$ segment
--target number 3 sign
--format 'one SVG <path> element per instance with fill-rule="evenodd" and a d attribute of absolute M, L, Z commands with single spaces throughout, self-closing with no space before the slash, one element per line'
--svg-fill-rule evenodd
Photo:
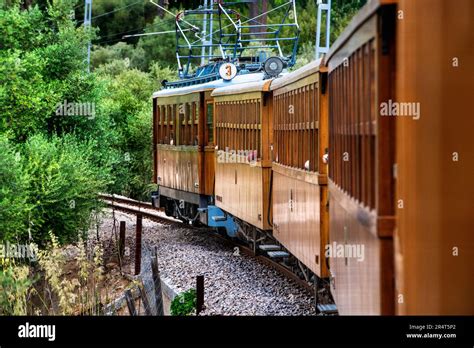
<path fill-rule="evenodd" d="M 237 74 L 237 68 L 234 64 L 230 63 L 225 63 L 220 66 L 219 71 L 220 77 L 225 80 L 232 80 Z"/>

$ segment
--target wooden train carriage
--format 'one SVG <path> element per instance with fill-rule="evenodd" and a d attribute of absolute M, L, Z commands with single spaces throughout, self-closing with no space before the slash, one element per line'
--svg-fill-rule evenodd
<path fill-rule="evenodd" d="M 474 88 L 474 21 L 474 3 L 469 0 L 460 0 L 452 3 L 440 0 L 399 1 L 399 10 L 403 12 L 404 19 L 398 23 L 397 56 L 397 90 L 396 101 L 412 107 L 412 113 L 397 117 L 397 178 L 397 229 L 394 237 L 396 268 L 396 306 L 398 314 L 407 315 L 419 314 L 430 315 L 474 315 L 474 267 L 473 198 L 474 148 L 472 144 L 472 132 L 474 125 L 472 114 L 472 92 Z"/>
<path fill-rule="evenodd" d="M 331 279 L 331 288 L 340 314 L 394 314 L 393 236 L 394 224 L 394 118 L 382 116 L 381 106 L 394 97 L 396 3 L 392 1 L 372 0 L 362 8 L 331 48 L 325 59 L 329 72 L 329 215 L 329 246 L 328 250 Z"/>
<path fill-rule="evenodd" d="M 214 149 L 212 135 L 212 100 L 210 96 L 210 91 L 198 91 L 188 94 L 160 95 L 160 92 L 155 95 L 154 102 L 154 134 L 155 182 L 159 187 L 160 195 L 175 199 L 184 201 L 199 205 L 200 201 L 200 195 L 213 195 L 214 155 Z M 211 118 L 211 125 L 206 121 Z"/>
<path fill-rule="evenodd" d="M 324 67 L 320 68 L 321 59 L 278 79 L 272 83 L 274 120 L 272 179 L 273 229 L 273 236 L 288 250 L 313 272 L 320 277 L 328 277 L 325 255 L 325 247 L 328 241 L 327 171 L 327 165 L 323 161 L 323 157 L 328 149 L 327 116 L 327 74 Z"/>
<path fill-rule="evenodd" d="M 191 218 L 196 216 L 198 207 L 205 207 L 212 202 L 214 193 L 215 152 L 214 137 L 214 104 L 211 93 L 215 88 L 230 84 L 236 84 L 254 81 L 261 79 L 261 74 L 250 74 L 242 76 L 237 76 L 231 83 L 220 80 L 197 85 L 173 89 L 167 89 L 157 92 L 153 95 L 154 153 L 154 182 L 158 185 L 160 206 L 164 206 L 169 214 Z M 177 206 L 173 201 L 186 201 L 185 207 L 178 214 L 175 210 Z"/>
<path fill-rule="evenodd" d="M 215 123 L 217 150 L 215 180 L 215 200 L 218 207 L 239 219 L 261 230 L 270 230 L 271 215 L 270 196 L 270 179 L 271 167 L 270 148 L 272 141 L 272 100 L 269 94 L 270 81 L 260 81 L 239 86 L 217 89 L 212 94 L 215 101 Z"/>

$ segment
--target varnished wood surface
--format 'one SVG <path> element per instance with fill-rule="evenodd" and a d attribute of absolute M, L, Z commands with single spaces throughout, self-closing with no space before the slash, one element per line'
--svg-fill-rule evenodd
<path fill-rule="evenodd" d="M 371 23 L 370 28 L 367 32 L 368 27 L 360 29 L 375 17 L 374 16 L 381 6 L 386 5 L 395 4 L 400 0 L 369 0 L 366 4 L 354 17 L 330 48 L 329 52 L 324 56 L 324 64 L 328 66 L 331 72 L 333 64 L 334 66 L 340 65 L 338 63 L 332 64 L 330 60 L 340 60 L 334 56 L 341 54 L 339 53 L 343 50 L 343 46 L 350 47 L 357 47 L 366 42 L 365 37 L 372 35 L 368 33 L 373 31 Z M 348 57 L 352 52 L 352 50 L 348 50 L 340 59 L 344 59 L 344 57 Z"/>
<path fill-rule="evenodd" d="M 204 188 L 200 185 L 201 179 L 199 174 L 202 165 L 199 161 L 200 152 L 198 151 L 198 147 L 181 147 L 166 145 L 157 145 L 157 161 L 158 185 L 160 185 L 179 190 L 195 193 L 204 193 Z"/>
<path fill-rule="evenodd" d="M 322 63 L 322 59 L 317 59 L 294 71 L 290 73 L 277 78 L 273 80 L 270 87 L 272 91 L 279 93 L 282 88 L 291 85 L 297 85 L 298 82 L 308 77 L 317 77 L 317 73 L 320 71 L 320 67 Z M 305 84 L 312 83 L 310 82 Z"/>
<path fill-rule="evenodd" d="M 293 84 L 287 85 L 281 88 L 281 90 L 275 90 L 273 99 L 274 109 L 274 132 L 273 161 L 286 166 L 303 169 L 305 168 L 305 164 L 309 164 L 309 171 L 314 172 L 318 172 L 319 158 L 319 107 L 320 101 L 318 83 L 318 74 L 304 78 L 305 85 L 300 85 L 301 80 L 295 82 L 299 87 L 295 89 Z"/>
<path fill-rule="evenodd" d="M 380 238 L 371 233 L 368 227 L 361 223 L 357 216 L 345 208 L 339 200 L 334 199 L 334 192 L 339 190 L 333 183 L 329 181 L 329 214 L 330 228 L 329 243 L 344 246 L 359 247 L 363 246 L 363 261 L 355 257 L 331 257 L 329 261 L 330 269 L 334 284 L 331 289 L 334 296 L 340 315 L 379 315 L 384 314 L 389 315 L 394 314 L 393 265 L 393 243 L 391 238 Z"/>
<path fill-rule="evenodd" d="M 215 193 L 216 195 L 216 205 L 231 214 L 263 230 L 271 229 L 268 222 L 269 179 L 271 168 L 264 168 L 243 163 L 217 163 L 216 168 Z"/>
<path fill-rule="evenodd" d="M 343 245 L 364 247 L 364 261 L 335 257 L 330 259 L 330 269 L 336 279 L 333 291 L 340 314 L 393 314 L 395 305 L 394 280 L 393 232 L 395 227 L 393 167 L 395 163 L 395 120 L 390 117 L 380 117 L 380 104 L 395 98 L 394 82 L 396 49 L 395 44 L 396 7 L 373 1 L 364 7 L 331 50 L 326 60 L 329 67 L 329 123 L 330 137 L 329 164 L 330 240 Z"/>
<path fill-rule="evenodd" d="M 420 118 L 397 117 L 397 205 L 400 199 L 404 208 L 396 209 L 398 227 L 395 234 L 396 258 L 396 295 L 403 297 L 403 302 L 397 301 L 397 313 L 403 315 L 474 315 L 474 207 L 473 203 L 474 191 L 473 175 L 474 171 L 474 151 L 472 131 L 474 127 L 472 108 L 474 85 L 474 2 L 469 0 L 448 1 L 434 0 L 402 0 L 398 8 L 404 12 L 404 20 L 398 22 L 397 89 L 397 101 L 420 103 Z M 458 67 L 452 66 L 456 57 L 458 61 Z M 453 161 L 455 151 L 458 155 L 458 161 Z"/>
<path fill-rule="evenodd" d="M 280 170 L 275 168 L 281 167 L 274 163 L 273 170 L 273 235 L 287 249 L 316 274 L 320 277 L 327 277 L 326 259 L 324 254 L 328 236 L 327 230 L 328 226 L 327 201 L 326 185 L 320 185 L 311 181 L 301 180 L 305 177 L 298 176 L 297 169 L 288 169 Z"/>
<path fill-rule="evenodd" d="M 274 106 L 273 184 L 272 202 L 273 206 L 274 236 L 282 244 L 305 265 L 321 278 L 328 277 L 328 270 L 324 253 L 328 239 L 327 174 L 327 166 L 322 159 L 328 147 L 327 78 L 320 65 L 322 60 L 317 60 L 287 75 L 275 80 L 272 84 Z"/>
<path fill-rule="evenodd" d="M 272 114 L 273 103 L 271 93 L 263 92 L 248 91 L 234 96 L 220 95 L 214 98 L 216 109 L 215 129 L 217 150 L 216 154 L 215 187 L 216 205 L 231 214 L 263 230 L 271 229 L 269 222 L 271 218 L 271 207 L 269 203 L 271 162 L 270 146 L 272 142 L 273 132 L 271 132 L 273 119 Z M 246 155 L 234 156 L 232 151 L 244 153 Z"/>

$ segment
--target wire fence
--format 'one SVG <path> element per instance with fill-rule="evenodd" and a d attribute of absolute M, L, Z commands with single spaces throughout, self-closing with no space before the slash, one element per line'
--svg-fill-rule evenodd
<path fill-rule="evenodd" d="M 131 288 L 126 290 L 122 296 L 106 307 L 105 311 L 105 315 L 126 315 L 127 309 L 130 316 L 164 316 L 163 292 L 161 285 L 161 280 L 158 265 L 158 261 L 155 248 L 154 254 L 148 256 L 144 263 L 144 267 L 140 275 L 138 275 L 135 281 L 135 285 Z"/>

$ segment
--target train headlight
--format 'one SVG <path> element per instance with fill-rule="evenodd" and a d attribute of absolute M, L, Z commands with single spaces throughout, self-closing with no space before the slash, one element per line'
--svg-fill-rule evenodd
<path fill-rule="evenodd" d="M 266 60 L 263 67 L 265 72 L 267 76 L 272 77 L 276 77 L 282 72 L 286 65 L 286 64 L 281 58 L 274 56 L 276 57 L 271 57 Z"/>

